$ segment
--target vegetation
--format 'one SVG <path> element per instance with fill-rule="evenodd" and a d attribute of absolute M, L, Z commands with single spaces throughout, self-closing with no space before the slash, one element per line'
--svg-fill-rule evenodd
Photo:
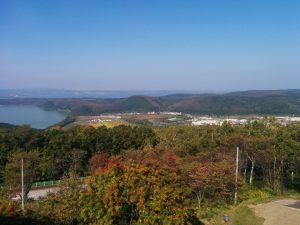
<path fill-rule="evenodd" d="M 249 225 L 253 224 L 258 225 L 263 225 L 263 219 L 256 216 L 254 213 L 248 206 L 243 205 L 239 207 L 238 206 L 237 210 L 236 210 L 233 218 L 234 222 L 235 225 L 245 225 L 249 224 Z"/>
<path fill-rule="evenodd" d="M 81 212 L 84 222 L 90 224 L 154 224 L 187 224 L 192 222 L 193 211 L 191 207 L 190 200 L 181 177 L 171 171 L 155 166 L 134 164 L 130 162 L 128 163 L 119 163 L 115 165 L 110 165 L 112 168 L 107 167 L 89 180 L 87 192 L 81 198 L 81 203 L 84 207 Z"/>
<path fill-rule="evenodd" d="M 218 214 L 217 210 L 232 205 L 235 186 L 235 165 L 236 147 L 240 147 L 240 160 L 238 185 L 239 195 L 239 202 L 281 194 L 288 190 L 299 191 L 300 153 L 300 123 L 294 123 L 284 126 L 279 124 L 271 117 L 266 119 L 238 126 L 225 123 L 221 126 L 203 126 L 199 127 L 181 126 L 151 129 L 146 127 L 117 126 L 112 128 L 76 126 L 66 131 L 58 127 L 45 130 L 36 130 L 26 126 L 16 127 L 4 127 L 0 129 L 0 164 L 1 172 L 0 217 L 1 221 L 16 221 L 25 224 L 200 224 L 200 220 L 211 218 Z M 13 176 L 19 173 L 20 158 L 24 158 L 25 166 L 25 179 L 28 188 L 33 181 L 61 179 L 60 191 L 37 201 L 27 200 L 26 205 L 27 211 L 21 212 L 17 202 L 10 200 L 12 195 L 19 192 L 19 175 Z M 235 218 L 246 218 L 250 221 L 257 219 L 244 204 L 235 211 Z M 90 176 L 83 186 L 79 176 Z"/>
<path fill-rule="evenodd" d="M 21 167 L 20 163 L 23 158 L 23 167 L 26 172 L 24 175 L 24 190 L 25 196 L 24 194 L 25 201 L 27 198 L 27 196 L 32 186 L 33 182 L 37 179 L 38 179 L 37 175 L 39 172 L 40 159 L 39 154 L 40 153 L 35 150 L 32 151 L 24 152 L 23 151 L 14 153 L 10 156 L 6 165 L 5 164 L 4 174 L 3 172 L 5 184 L 13 193 L 20 193 L 21 191 L 21 182 L 20 184 L 21 178 Z M 19 198 L 22 198 L 21 194 Z"/>

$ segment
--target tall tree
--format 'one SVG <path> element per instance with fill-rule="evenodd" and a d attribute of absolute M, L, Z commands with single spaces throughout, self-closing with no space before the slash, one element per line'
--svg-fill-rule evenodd
<path fill-rule="evenodd" d="M 36 181 L 39 173 L 39 165 L 40 159 L 39 152 L 35 150 L 32 151 L 26 152 L 17 152 L 13 154 L 9 157 L 9 160 L 5 167 L 4 174 L 5 185 L 10 189 L 12 193 L 16 193 L 20 194 L 21 190 L 21 159 L 23 158 L 24 164 L 23 162 L 24 168 L 24 199 L 26 202 L 28 194 L 31 188 L 34 181 Z M 21 194 L 20 197 L 22 197 Z"/>
<path fill-rule="evenodd" d="M 157 166 L 147 166 L 128 163 L 118 166 L 113 166 L 109 170 L 92 177 L 88 184 L 88 189 L 86 193 L 82 195 L 81 199 L 82 209 L 81 214 L 86 224 L 150 224 L 192 224 L 193 215 L 193 211 L 190 207 L 189 195 L 187 189 L 185 189 L 180 177 L 174 173 L 168 171 Z"/>

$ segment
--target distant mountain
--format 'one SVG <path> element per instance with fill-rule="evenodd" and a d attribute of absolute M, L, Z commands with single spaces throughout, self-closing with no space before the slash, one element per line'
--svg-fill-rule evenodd
<path fill-rule="evenodd" d="M 19 98 L 5 99 L 0 100 L 0 104 L 17 104 L 36 105 L 48 109 L 56 110 L 57 109 L 69 110 L 76 115 L 93 115 L 103 113 L 130 112 L 161 111 L 173 111 L 206 115 L 248 115 L 252 114 L 263 115 L 300 115 L 300 90 L 260 90 L 258 91 L 251 91 L 235 92 L 224 94 L 174 94 L 163 96 L 148 96 L 140 95 L 123 98 L 75 99 L 33 99 L 27 98 L 21 99 Z"/>
<path fill-rule="evenodd" d="M 172 90 L 168 91 L 160 90 L 154 91 L 156 90 L 134 91 L 120 91 L 98 90 L 76 90 L 54 89 L 0 89 L 0 98 L 124 98 L 136 95 L 160 96 L 170 95 L 171 94 L 184 93 L 188 93 L 195 94 L 195 92 L 185 91 Z"/>
<path fill-rule="evenodd" d="M 7 123 L 0 123 L 0 128 L 14 128 L 18 126 Z"/>

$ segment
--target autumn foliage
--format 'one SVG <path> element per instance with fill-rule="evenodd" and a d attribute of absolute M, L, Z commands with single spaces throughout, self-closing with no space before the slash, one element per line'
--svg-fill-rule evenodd
<path fill-rule="evenodd" d="M 88 190 L 81 198 L 81 203 L 84 207 L 80 213 L 84 219 L 85 223 L 94 224 L 187 224 L 192 224 L 194 212 L 192 209 L 188 190 L 180 176 L 173 172 L 155 165 L 151 165 L 135 164 L 130 162 L 120 165 L 116 165 L 104 172 L 98 171 L 98 173 L 91 177 L 88 183 Z"/>
<path fill-rule="evenodd" d="M 32 182 L 48 179 L 63 179 L 61 191 L 40 201 L 26 203 L 27 210 L 32 205 L 31 211 L 39 218 L 48 218 L 58 224 L 196 224 L 195 214 L 201 219 L 207 209 L 232 204 L 235 190 L 236 150 L 239 146 L 238 189 L 238 203 L 245 199 L 252 190 L 266 190 L 270 193 L 278 194 L 288 189 L 299 190 L 300 178 L 300 123 L 293 123 L 283 127 L 269 118 L 260 121 L 256 121 L 240 126 L 225 123 L 221 126 L 203 126 L 199 127 L 181 126 L 152 129 L 148 128 L 123 126 L 110 129 L 103 127 L 75 127 L 69 130 L 53 129 L 38 131 L 27 128 L 5 129 L 0 132 L 1 145 L 0 164 L 0 184 L 6 186 L 8 195 L 20 190 L 20 156 L 25 159 L 27 191 L 31 188 Z M 0 215 L 15 215 L 20 209 L 8 200 L 0 202 Z M 88 182 L 83 184 L 79 178 L 89 176 Z M 62 176 L 65 173 L 73 176 Z"/>

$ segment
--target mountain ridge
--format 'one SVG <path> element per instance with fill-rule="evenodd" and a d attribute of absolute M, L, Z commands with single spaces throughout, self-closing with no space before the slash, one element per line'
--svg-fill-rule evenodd
<path fill-rule="evenodd" d="M 77 115 L 93 115 L 103 113 L 133 112 L 160 111 L 173 111 L 196 114 L 215 115 L 244 115 L 249 114 L 270 115 L 274 114 L 279 115 L 292 115 L 290 114 L 300 115 L 300 89 L 293 89 L 291 90 L 256 90 L 233 92 L 222 94 L 174 94 L 162 96 L 156 96 L 136 95 L 124 98 L 38 98 L 19 98 L 1 99 L 0 104 L 5 105 L 19 104 L 34 105 L 51 110 L 68 110 Z"/>

